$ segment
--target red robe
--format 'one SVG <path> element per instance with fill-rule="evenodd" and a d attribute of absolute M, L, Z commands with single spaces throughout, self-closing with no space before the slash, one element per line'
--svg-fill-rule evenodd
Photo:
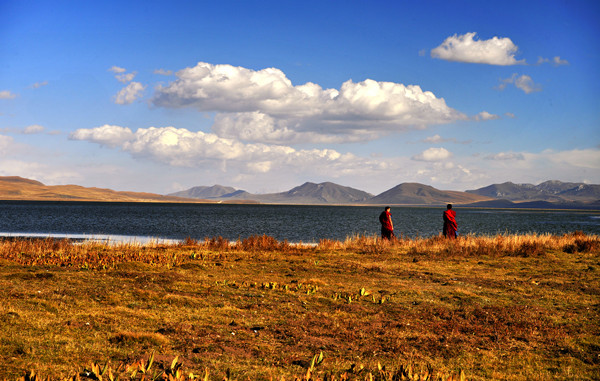
<path fill-rule="evenodd" d="M 455 219 L 456 215 L 456 212 L 450 209 L 443 212 L 444 225 L 443 226 L 443 236 L 450 238 L 456 238 L 457 234 L 457 223 Z"/>
<path fill-rule="evenodd" d="M 381 232 L 382 238 L 391 239 L 394 237 L 393 228 L 393 224 L 391 218 L 391 213 L 388 211 L 384 211 L 380 214 L 379 219 L 382 226 L 381 228 Z"/>

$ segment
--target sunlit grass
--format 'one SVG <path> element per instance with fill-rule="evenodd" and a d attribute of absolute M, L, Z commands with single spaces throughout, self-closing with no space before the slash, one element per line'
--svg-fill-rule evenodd
<path fill-rule="evenodd" d="M 413 363 L 415 373 L 444 377 L 464 371 L 468 379 L 595 379 L 600 365 L 600 331 L 598 324 L 600 285 L 600 237 L 575 233 L 564 235 L 516 235 L 446 239 L 436 237 L 390 242 L 367 236 L 350 237 L 343 241 L 322 240 L 316 245 L 289 244 L 264 235 L 231 242 L 220 237 L 197 241 L 189 239 L 179 244 L 112 244 L 45 239 L 0 240 L 0 378 L 15 379 L 32 370 L 53 379 L 64 379 L 91 367 L 92 363 L 110 361 L 110 370 L 125 379 L 155 352 L 153 371 L 167 374 L 177 356 L 181 376 L 197 375 L 198 379 L 326 379 L 387 380 L 408 373 L 407 366 Z M 311 368 L 311 360 L 322 351 L 324 360 Z"/>

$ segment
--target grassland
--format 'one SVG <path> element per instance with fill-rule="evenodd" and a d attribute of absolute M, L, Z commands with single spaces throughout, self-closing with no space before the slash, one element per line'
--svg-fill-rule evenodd
<path fill-rule="evenodd" d="M 108 360 L 113 374 L 128 379 L 136 368 L 144 370 L 153 359 L 149 374 L 167 378 L 178 369 L 187 378 L 218 380 L 323 379 L 390 380 L 413 374 L 437 379 L 464 373 L 469 380 L 536 380 L 559 379 L 589 380 L 600 379 L 600 237 L 575 233 L 563 236 L 543 235 L 415 239 L 387 243 L 372 237 L 354 237 L 343 242 L 323 241 L 314 247 L 291 245 L 262 236 L 231 243 L 219 238 L 200 242 L 189 240 L 179 245 L 112 245 L 49 240 L 3 240 L 0 248 L 0 379 L 15 380 L 32 370 L 51 379 L 96 377 Z M 139 370 L 135 379 L 145 377 Z"/>

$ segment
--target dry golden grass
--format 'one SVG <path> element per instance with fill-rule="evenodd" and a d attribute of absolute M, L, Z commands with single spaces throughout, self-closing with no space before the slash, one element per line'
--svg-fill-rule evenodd
<path fill-rule="evenodd" d="M 199 375 L 194 379 L 235 380 L 325 379 L 392 380 L 413 373 L 435 379 L 464 371 L 468 379 L 489 380 L 599 379 L 600 360 L 599 295 L 600 237 L 575 233 L 562 236 L 542 235 L 414 239 L 389 242 L 372 237 L 352 237 L 342 242 L 325 240 L 314 246 L 293 245 L 260 235 L 233 243 L 219 237 L 201 242 L 188 240 L 178 245 L 111 245 L 49 240 L 3 240 L 0 245 L 0 379 L 15 379 L 31 371 L 55 379 L 65 379 L 77 374 L 90 376 L 94 363 L 110 361 L 111 372 L 127 379 L 138 368 L 136 379 L 141 379 L 140 366 L 146 367 L 154 352 L 152 372 L 169 378 L 176 356 L 180 376 Z M 323 362 L 310 363 L 321 352 Z"/>
<path fill-rule="evenodd" d="M 108 189 L 91 187 L 86 187 L 75 185 L 61 185 L 49 186 L 37 181 L 23 178 L 16 176 L 0 176 L 0 199 L 4 200 L 47 201 L 101 201 L 124 202 L 174 202 L 213 203 L 216 201 L 192 199 L 141 192 L 121 192 Z"/>

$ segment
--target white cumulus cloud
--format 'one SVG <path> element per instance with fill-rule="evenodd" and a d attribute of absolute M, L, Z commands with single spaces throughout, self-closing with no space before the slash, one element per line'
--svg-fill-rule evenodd
<path fill-rule="evenodd" d="M 332 143 L 355 142 L 369 140 L 377 136 L 373 131 L 354 129 L 351 134 L 344 134 L 322 133 L 318 131 L 307 131 L 299 128 L 301 121 L 295 120 L 278 119 L 257 111 L 256 112 L 234 113 L 218 113 L 215 118 L 212 130 L 221 137 L 239 139 L 252 142 L 260 142 L 272 144 L 283 144 L 287 142 L 299 143 L 304 142 Z"/>
<path fill-rule="evenodd" d="M 115 75 L 115 77 L 119 82 L 123 83 L 127 83 L 131 81 L 135 78 L 136 74 L 135 72 L 131 73 L 126 73 Z"/>
<path fill-rule="evenodd" d="M 158 69 L 154 70 L 154 74 L 161 75 L 169 76 L 173 74 L 174 73 L 170 70 L 168 70 L 160 68 L 161 69 Z"/>
<path fill-rule="evenodd" d="M 568 61 L 563 59 L 562 60 L 560 56 L 555 56 L 555 57 L 551 59 L 540 57 L 538 59 L 537 65 L 538 63 L 538 65 L 551 62 L 554 66 L 558 66 L 569 65 Z"/>
<path fill-rule="evenodd" d="M 116 66 L 113 66 L 108 70 L 115 73 L 115 78 L 120 82 L 128 85 L 120 90 L 114 97 L 114 102 L 117 104 L 125 105 L 133 103 L 136 99 L 140 98 L 143 94 L 142 94 L 146 87 L 139 82 L 132 82 L 136 75 L 136 72 L 126 73 L 127 69 Z"/>
<path fill-rule="evenodd" d="M 541 91 L 541 86 L 535 83 L 534 82 L 530 76 L 526 75 L 521 75 L 520 77 L 516 77 L 514 81 L 514 85 L 518 88 L 522 90 L 527 94 L 534 92 Z"/>
<path fill-rule="evenodd" d="M 115 73 L 115 77 L 118 81 L 123 83 L 127 83 L 133 80 L 136 75 L 136 72 L 128 73 L 126 73 L 127 69 L 116 66 L 112 66 L 109 70 L 110 71 L 114 73 Z"/>
<path fill-rule="evenodd" d="M 30 87 L 34 89 L 35 89 L 48 85 L 48 81 L 45 81 L 41 82 L 37 82 L 31 85 Z"/>
<path fill-rule="evenodd" d="M 453 139 L 446 139 L 442 138 L 439 134 L 436 134 L 436 135 L 423 139 L 423 142 L 432 143 L 438 143 L 451 141 Z"/>
<path fill-rule="evenodd" d="M 475 116 L 475 120 L 479 121 L 482 120 L 484 121 L 489 120 L 493 120 L 498 119 L 501 117 L 500 116 L 493 114 L 490 113 L 486 111 L 483 111 L 481 112 Z"/>
<path fill-rule="evenodd" d="M 561 59 L 560 56 L 555 56 L 552 60 L 553 64 L 556 66 L 569 65 L 569 62 L 566 60 Z"/>
<path fill-rule="evenodd" d="M 6 90 L 2 90 L 4 91 L 0 91 L 0 99 L 14 99 L 16 96 L 16 94 L 12 93 L 13 92 Z"/>
<path fill-rule="evenodd" d="M 112 125 L 103 125 L 103 126 L 90 129 L 78 129 L 69 135 L 70 140 L 82 140 L 89 141 L 113 148 L 116 147 L 121 146 L 133 138 L 133 133 L 129 128 Z"/>
<path fill-rule="evenodd" d="M 525 60 L 518 60 L 514 58 L 519 48 L 507 37 L 502 38 L 496 37 L 486 40 L 477 40 L 475 31 L 461 35 L 454 35 L 449 37 L 439 46 L 431 50 L 431 57 L 450 61 L 486 64 L 503 66 L 521 64 L 525 63 Z"/>
<path fill-rule="evenodd" d="M 433 147 L 426 150 L 419 154 L 412 157 L 412 160 L 420 161 L 435 162 L 446 160 L 452 156 L 452 153 L 442 147 L 438 148 Z"/>
<path fill-rule="evenodd" d="M 519 75 L 515 73 L 510 78 L 502 79 L 500 85 L 496 88 L 503 90 L 508 86 L 506 85 L 512 84 L 523 91 L 527 94 L 529 94 L 533 92 L 537 92 L 542 90 L 541 85 L 535 83 L 531 77 L 527 75 L 523 75 L 519 76 Z"/>
<path fill-rule="evenodd" d="M 24 134 L 35 134 L 43 132 L 45 129 L 43 126 L 39 125 L 35 124 L 37 125 L 31 125 L 26 127 L 23 131 Z"/>
<path fill-rule="evenodd" d="M 123 105 L 129 104 L 133 103 L 136 99 L 140 98 L 143 94 L 142 94 L 145 88 L 145 86 L 138 82 L 130 82 L 126 87 L 119 91 L 115 97 L 115 103 Z"/>
<path fill-rule="evenodd" d="M 124 68 L 122 68 L 117 66 L 113 66 L 108 70 L 110 71 L 117 74 L 123 73 L 127 70 Z"/>
<path fill-rule="evenodd" d="M 313 83 L 294 86 L 281 70 L 272 68 L 257 71 L 229 65 L 217 65 L 201 62 L 194 67 L 183 69 L 176 73 L 178 79 L 165 86 L 158 87 L 152 101 L 156 106 L 172 108 L 193 107 L 201 111 L 215 111 L 222 114 L 218 119 L 215 127 L 219 134 L 251 141 L 261 141 L 285 143 L 298 139 L 306 141 L 352 141 L 374 139 L 386 133 L 467 119 L 463 114 L 447 106 L 443 98 L 438 98 L 431 92 L 422 90 L 419 86 L 377 81 L 368 79 L 361 82 L 346 81 L 339 89 L 325 89 Z"/>

